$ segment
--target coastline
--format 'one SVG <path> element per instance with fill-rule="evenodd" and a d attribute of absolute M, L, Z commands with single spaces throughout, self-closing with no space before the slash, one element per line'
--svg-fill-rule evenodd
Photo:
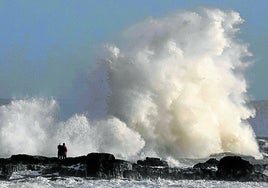
<path fill-rule="evenodd" d="M 187 168 L 169 167 L 167 162 L 158 158 L 154 158 L 148 157 L 144 160 L 139 160 L 136 162 L 132 162 L 115 158 L 114 155 L 107 153 L 91 153 L 85 156 L 71 157 L 61 160 L 60 160 L 55 157 L 35 156 L 23 154 L 13 155 L 9 158 L 0 158 L 0 180 L 8 180 L 14 172 L 27 171 L 34 171 L 36 176 L 56 178 L 64 176 L 69 177 L 78 177 L 94 179 L 123 179 L 136 180 L 157 179 L 159 178 L 169 180 L 215 180 L 236 181 L 247 182 L 245 181 L 264 182 L 268 182 L 268 176 L 263 172 L 267 170 L 267 159 L 263 160 L 258 160 L 251 157 L 233 155 L 229 153 L 220 154 L 221 158 L 213 157 L 203 163 L 198 163 L 191 167 Z"/>

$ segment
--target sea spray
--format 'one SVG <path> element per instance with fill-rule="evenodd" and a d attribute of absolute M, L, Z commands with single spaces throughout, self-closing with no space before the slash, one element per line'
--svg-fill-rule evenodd
<path fill-rule="evenodd" d="M 37 155 L 56 156 L 57 152 L 57 144 L 60 143 L 65 142 L 69 149 L 68 156 L 74 156 L 85 155 L 91 152 L 110 152 L 121 158 L 127 158 L 136 155 L 143 147 L 145 143 L 138 133 L 135 132 L 128 128 L 125 123 L 114 117 L 108 117 L 100 121 L 94 121 L 90 122 L 86 116 L 82 114 L 78 115 L 76 114 L 71 117 L 65 122 L 58 119 L 56 114 L 59 109 L 58 103 L 54 99 L 32 98 L 34 99 L 17 100 L 13 100 L 10 104 L 6 105 L 0 106 L 0 144 L 1 148 L 0 157 L 9 157 L 13 154 L 23 153 Z"/>
<path fill-rule="evenodd" d="M 46 155 L 50 154 L 55 153 L 55 143 L 51 142 L 51 136 L 54 134 L 55 116 L 57 113 L 58 106 L 55 100 L 38 99 L 34 98 L 33 99 L 23 100 L 13 100 L 10 104 L 6 105 L 0 106 L 0 145 L 1 149 L 0 156 L 3 157 L 10 157 L 10 155 L 20 153 L 35 154 Z"/>
<path fill-rule="evenodd" d="M 180 12 L 167 17 L 158 19 L 150 18 L 129 28 L 125 33 L 123 47 L 118 47 L 114 45 L 107 45 L 107 49 L 111 54 L 107 59 L 111 95 L 109 99 L 109 114 L 116 116 L 134 130 L 140 133 L 146 144 L 142 152 L 153 151 L 160 157 L 206 157 L 213 153 L 230 152 L 256 156 L 260 156 L 254 133 L 246 120 L 248 118 L 254 116 L 254 111 L 247 107 L 246 91 L 247 87 L 244 75 L 244 69 L 250 64 L 243 59 L 251 55 L 247 50 L 247 46 L 235 38 L 238 30 L 237 25 L 243 22 L 238 13 L 231 11 L 223 11 L 216 9 L 205 9 L 199 12 Z"/>
<path fill-rule="evenodd" d="M 73 155 L 77 155 L 86 154 L 90 152 L 105 152 L 112 153 L 119 157 L 123 158 L 127 158 L 137 154 L 142 149 L 144 145 L 144 141 L 139 134 L 127 127 L 125 123 L 114 117 L 108 117 L 102 120 L 96 121 L 89 121 L 86 116 L 82 115 L 75 115 L 66 122 L 61 122 L 58 131 L 57 138 L 60 140 L 64 140 L 68 143 Z"/>
<path fill-rule="evenodd" d="M 106 50 L 101 58 L 104 62 L 100 71 L 107 80 L 103 80 L 105 87 L 97 90 L 85 89 L 88 93 L 83 96 L 90 96 L 88 100 L 103 97 L 107 104 L 102 104 L 100 110 L 107 106 L 104 113 L 100 113 L 98 107 L 90 105 L 87 114 L 94 111 L 98 114 L 108 114 L 98 120 L 91 119 L 89 115 L 75 114 L 65 121 L 58 119 L 57 113 L 60 109 L 58 103 L 53 99 L 47 99 L 37 98 L 12 101 L 9 105 L 0 106 L 0 156 L 8 157 L 13 154 L 22 153 L 56 156 L 56 145 L 65 141 L 69 149 L 68 156 L 84 155 L 90 152 L 110 152 L 121 158 L 131 158 L 139 156 L 158 156 L 163 157 L 176 164 L 179 157 L 205 157 L 211 154 L 226 151 L 260 157 L 254 133 L 246 119 L 254 115 L 254 111 L 246 106 L 247 99 L 246 95 L 247 85 L 244 75 L 244 71 L 248 64 L 244 58 L 250 55 L 245 44 L 236 39 L 238 29 L 237 25 L 243 22 L 238 13 L 231 11 L 223 11 L 216 9 L 205 9 L 198 12 L 180 12 L 164 18 L 150 18 L 129 28 L 124 35 L 124 46 L 106 45 Z M 99 88 L 100 83 L 92 79 L 90 88 Z M 83 103 L 88 104 L 83 99 Z"/>

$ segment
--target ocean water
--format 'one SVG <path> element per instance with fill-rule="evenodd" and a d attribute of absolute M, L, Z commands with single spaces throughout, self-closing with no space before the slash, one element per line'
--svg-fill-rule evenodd
<path fill-rule="evenodd" d="M 166 180 L 162 179 L 150 180 L 142 180 L 142 181 L 123 179 L 112 179 L 108 180 L 100 179 L 99 180 L 87 178 L 73 177 L 62 177 L 55 175 L 56 176 L 43 177 L 36 171 L 21 171 L 13 173 L 9 181 L 0 181 L 0 187 L 15 188 L 37 188 L 35 187 L 44 188 L 72 188 L 81 187 L 81 188 L 88 187 L 129 187 L 127 188 L 136 187 L 142 187 L 146 188 L 155 187 L 207 187 L 205 188 L 212 187 L 222 188 L 227 187 L 238 188 L 256 187 L 260 188 L 263 187 L 268 188 L 268 182 L 242 182 L 232 181 L 192 180 Z"/>
<path fill-rule="evenodd" d="M 68 188 L 74 188 L 79 187 L 83 188 L 90 187 L 126 187 L 130 188 L 139 187 L 149 188 L 158 187 L 204 187 L 208 188 L 210 187 L 225 188 L 229 187 L 236 188 L 240 188 L 255 187 L 262 188 L 260 187 L 266 188 L 268 187 L 268 183 L 262 182 L 242 182 L 218 181 L 196 180 L 178 180 L 176 181 L 159 179 L 157 180 L 148 180 L 138 181 L 117 179 L 107 180 L 90 180 L 82 178 L 78 178 L 70 177 L 66 178 L 64 177 L 55 179 L 40 177 L 31 177 L 29 178 L 12 180 L 10 181 L 0 181 L 0 187 L 15 188 L 23 188 L 25 187 L 34 188 L 38 187 L 43 188 Z"/>

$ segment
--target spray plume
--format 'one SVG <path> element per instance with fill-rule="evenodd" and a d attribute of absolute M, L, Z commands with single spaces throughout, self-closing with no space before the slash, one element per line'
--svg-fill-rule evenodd
<path fill-rule="evenodd" d="M 1 157 L 8 157 L 13 154 L 24 153 L 38 155 L 43 155 L 56 156 L 56 144 L 66 142 L 69 149 L 68 155 L 73 156 L 84 155 L 90 152 L 108 152 L 116 154 L 118 156 L 125 158 L 132 156 L 144 146 L 144 142 L 140 135 L 127 127 L 126 124 L 113 117 L 108 117 L 100 121 L 94 122 L 90 122 L 86 116 L 82 114 L 79 115 L 75 114 L 65 122 L 59 121 L 56 115 L 59 108 L 58 103 L 53 99 L 45 99 L 40 98 L 36 99 L 14 100 L 8 105 L 0 106 L 0 135 Z"/>
<path fill-rule="evenodd" d="M 132 27 L 126 31 L 125 36 L 128 45 L 121 49 L 112 45 L 106 47 L 111 54 L 108 58 L 111 93 L 109 108 L 109 113 L 117 117 L 128 124 L 132 129 L 140 133 L 147 143 L 143 151 L 150 150 L 156 151 L 158 156 L 166 156 L 202 157 L 219 152 L 230 152 L 260 156 L 252 128 L 245 120 L 254 115 L 253 111 L 246 106 L 246 81 L 243 75 L 244 70 L 249 63 L 242 60 L 251 55 L 247 50 L 247 46 L 234 38 L 238 30 L 237 25 L 243 22 L 238 13 L 232 11 L 226 12 L 216 9 L 210 10 L 206 9 L 198 13 L 194 12 L 184 12 L 160 19 L 149 19 Z"/>
<path fill-rule="evenodd" d="M 167 158 L 176 159 L 180 157 L 204 157 L 214 153 L 229 151 L 235 153 L 260 156 L 254 134 L 246 119 L 254 115 L 253 111 L 246 106 L 246 81 L 244 77 L 244 71 L 248 63 L 242 59 L 250 55 L 246 45 L 236 40 L 237 27 L 242 21 L 238 13 L 231 11 L 224 12 L 217 9 L 205 9 L 199 12 L 182 12 L 160 19 L 151 18 L 128 29 L 125 33 L 125 46 L 120 48 L 113 45 L 106 45 L 106 67 L 108 72 L 109 98 L 106 110 L 109 114 L 101 120 L 90 121 L 84 114 L 75 114 L 66 121 L 59 121 L 56 115 L 59 108 L 57 102 L 52 99 L 39 99 L 15 100 L 10 104 L 0 107 L 0 136 L 1 156 L 8 156 L 15 153 L 23 153 L 49 155 L 55 155 L 57 142 L 67 142 L 71 156 L 86 154 L 90 152 L 110 152 L 125 158 L 141 155 L 154 155 Z M 99 97 L 105 95 L 96 93 Z"/>

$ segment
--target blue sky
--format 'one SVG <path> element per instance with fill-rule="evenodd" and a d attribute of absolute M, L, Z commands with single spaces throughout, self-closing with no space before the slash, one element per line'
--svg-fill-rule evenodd
<path fill-rule="evenodd" d="M 72 89 L 79 71 L 89 68 L 95 60 L 95 55 L 98 51 L 101 44 L 109 42 L 115 43 L 122 31 L 130 25 L 152 16 L 159 17 L 167 15 L 178 10 L 193 10 L 199 7 L 214 7 L 238 11 L 245 22 L 241 27 L 241 33 L 240 38 L 251 46 L 249 48 L 253 54 L 255 63 L 247 72 L 247 77 L 250 83 L 249 94 L 256 99 L 268 99 L 268 18 L 268 1 L 264 0 L 228 0 L 224 1 L 216 0 L 137 0 L 133 1 L 121 0 L 80 0 L 76 1 L 64 0 L 43 0 L 45 1 L 31 0 L 18 1 L 12 0 L 0 0 L 0 7 L 0 98 L 34 96 L 52 96 L 62 98 Z"/>

